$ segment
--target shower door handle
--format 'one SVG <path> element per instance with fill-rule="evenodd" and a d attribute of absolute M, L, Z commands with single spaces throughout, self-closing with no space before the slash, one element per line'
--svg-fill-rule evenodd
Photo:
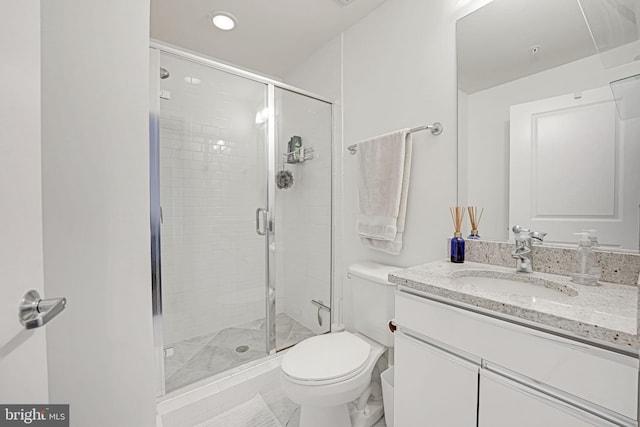
<path fill-rule="evenodd" d="M 256 232 L 257 234 L 262 236 L 266 235 L 267 214 L 267 210 L 263 208 L 257 208 L 256 211 L 255 222 L 256 220 Z M 261 228 L 261 224 L 260 217 L 262 217 L 262 226 Z"/>

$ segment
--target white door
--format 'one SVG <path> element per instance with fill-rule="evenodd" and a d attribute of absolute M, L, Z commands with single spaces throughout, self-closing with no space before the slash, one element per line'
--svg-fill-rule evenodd
<path fill-rule="evenodd" d="M 0 76 L 0 91 L 3 99 L 0 103 L 0 326 L 0 402 L 4 404 L 15 403 L 27 404 L 48 403 L 48 381 L 46 357 L 45 328 L 40 328 L 27 331 L 20 323 L 18 317 L 18 305 L 23 295 L 30 289 L 35 289 L 43 296 L 43 269 L 40 114 L 40 0 L 4 1 L 0 7 Z"/>
<path fill-rule="evenodd" d="M 510 112 L 510 194 L 509 223 L 549 233 L 545 241 L 566 243 L 579 241 L 572 233 L 587 229 L 597 229 L 600 243 L 617 247 L 638 248 L 638 205 L 640 201 L 640 168 L 636 167 L 640 154 L 640 119 L 621 121 L 616 112 L 616 107 L 610 88 L 604 87 L 582 92 L 581 97 L 565 95 L 512 106 Z"/>
<path fill-rule="evenodd" d="M 476 426 L 478 372 L 479 366 L 417 340 L 405 336 L 399 332 L 395 333 L 394 423 L 395 427 L 413 427 L 417 426 L 436 427 L 446 426 L 455 427 Z"/>
<path fill-rule="evenodd" d="M 478 427 L 539 427 L 543 426 L 554 427 L 562 427 L 613 426 L 616 425 L 579 409 L 570 406 L 562 402 L 500 376 L 481 370 L 480 378 L 480 392 L 478 416 Z"/>

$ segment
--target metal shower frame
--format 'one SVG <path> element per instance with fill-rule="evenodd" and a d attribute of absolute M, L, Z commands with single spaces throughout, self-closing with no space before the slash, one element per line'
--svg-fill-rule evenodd
<path fill-rule="evenodd" d="M 273 186 L 273 178 L 277 170 L 275 107 L 275 92 L 278 88 L 324 102 L 331 106 L 331 139 L 330 143 L 331 163 L 331 215 L 330 228 L 331 232 L 330 255 L 330 301 L 333 301 L 334 285 L 334 211 L 334 154 L 336 103 L 332 100 L 261 75 L 210 59 L 195 53 L 167 44 L 152 40 L 149 47 L 161 53 L 167 53 L 177 57 L 257 82 L 265 84 L 267 89 L 267 106 L 268 112 L 267 129 L 266 173 L 267 187 L 266 194 L 269 230 L 265 237 L 265 272 L 266 284 L 265 288 L 266 300 L 266 354 L 271 355 L 276 354 L 276 323 L 275 256 L 270 256 L 269 247 L 275 237 L 271 229 L 271 214 L 275 205 L 275 190 Z M 162 317 L 161 238 L 160 184 L 159 159 L 159 115 L 150 114 L 150 179 L 151 205 L 150 210 L 151 244 L 152 296 L 154 339 L 154 357 L 156 365 L 156 397 L 165 396 Z M 150 113 L 159 114 L 159 104 L 155 104 L 152 97 Z M 159 76 L 149 83 L 158 82 L 155 86 L 159 94 Z M 330 311 L 330 325 L 334 320 L 335 310 Z"/>

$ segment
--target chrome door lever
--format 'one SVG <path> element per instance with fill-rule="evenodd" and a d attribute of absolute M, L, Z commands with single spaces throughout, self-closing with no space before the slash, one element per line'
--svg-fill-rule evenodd
<path fill-rule="evenodd" d="M 40 327 L 44 325 L 59 314 L 66 306 L 66 298 L 41 299 L 39 293 L 35 290 L 31 290 L 24 295 L 19 306 L 19 314 L 20 322 L 24 325 L 26 329 L 32 329 Z"/>

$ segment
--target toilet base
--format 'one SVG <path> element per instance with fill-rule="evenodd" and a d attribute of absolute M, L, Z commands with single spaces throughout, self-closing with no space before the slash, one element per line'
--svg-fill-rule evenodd
<path fill-rule="evenodd" d="M 309 427 L 325 427 L 329 426 L 334 427 L 351 427 L 351 420 L 347 404 L 342 405 L 326 407 L 317 407 L 309 405 L 301 405 L 300 426 Z"/>
<path fill-rule="evenodd" d="M 328 407 L 321 407 L 306 405 L 301 406 L 300 427 L 370 427 L 376 423 L 383 415 L 383 400 L 380 398 L 376 399 L 370 398 L 363 410 L 358 410 L 355 402 L 350 402 L 344 405 Z"/>
<path fill-rule="evenodd" d="M 383 400 L 370 398 L 364 410 L 358 410 L 354 403 L 349 403 L 351 424 L 352 427 L 371 427 L 384 415 L 383 404 Z"/>

